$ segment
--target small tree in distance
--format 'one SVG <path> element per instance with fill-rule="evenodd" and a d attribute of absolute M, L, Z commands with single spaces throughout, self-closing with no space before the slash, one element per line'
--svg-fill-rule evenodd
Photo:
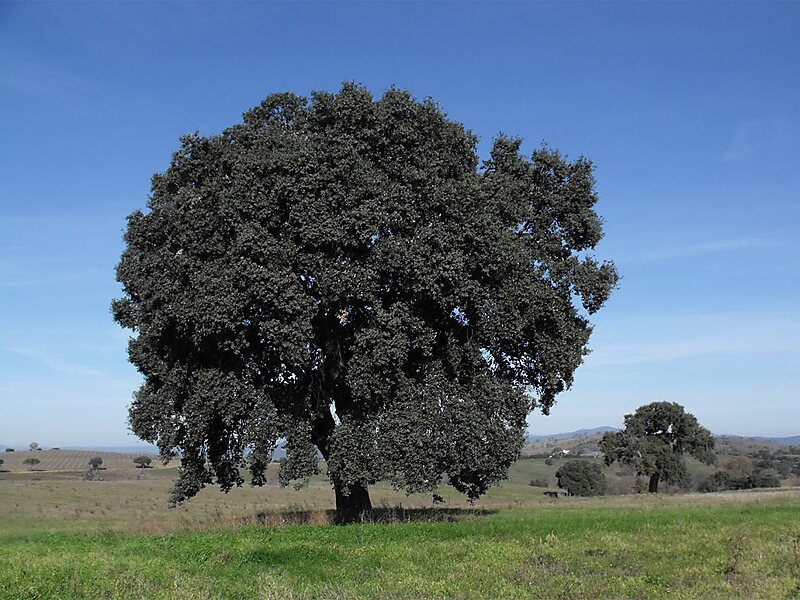
<path fill-rule="evenodd" d="M 708 464 L 714 463 L 714 439 L 710 432 L 699 424 L 696 418 L 677 403 L 656 402 L 639 407 L 634 414 L 625 415 L 625 428 L 619 432 L 607 432 L 598 444 L 608 466 L 616 461 L 634 467 L 638 475 L 649 476 L 648 492 L 656 494 L 660 480 L 677 485 L 686 478 L 686 468 L 683 455 L 688 454 Z"/>
<path fill-rule="evenodd" d="M 23 464 L 27 465 L 31 468 L 32 468 L 41 462 L 38 458 L 26 458 L 23 462 Z"/>
<path fill-rule="evenodd" d="M 724 464 L 724 470 L 734 479 L 745 479 L 753 473 L 753 463 L 747 456 L 734 456 Z"/>
<path fill-rule="evenodd" d="M 563 464 L 556 473 L 559 488 L 566 489 L 571 495 L 580 496 L 590 496 L 605 495 L 607 483 L 599 464 L 586 460 L 570 460 Z"/>
<path fill-rule="evenodd" d="M 103 463 L 102 457 L 98 456 L 91 458 L 88 462 L 89 469 L 84 473 L 84 480 L 94 480 L 98 478 L 98 471 Z"/>
<path fill-rule="evenodd" d="M 152 461 L 150 457 L 143 455 L 134 458 L 133 461 L 137 466 L 137 468 L 149 468 Z"/>

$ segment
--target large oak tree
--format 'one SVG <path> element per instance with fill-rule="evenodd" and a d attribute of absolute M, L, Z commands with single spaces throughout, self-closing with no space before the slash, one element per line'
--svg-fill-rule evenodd
<path fill-rule="evenodd" d="M 154 176 L 148 210 L 129 215 L 124 251 L 117 273 L 125 294 L 113 303 L 114 319 L 134 332 L 128 356 L 146 378 L 130 406 L 130 425 L 139 438 L 158 444 L 163 456 L 179 453 L 182 467 L 171 500 L 181 502 L 215 481 L 226 491 L 243 482 L 239 467 L 249 467 L 254 485 L 265 483 L 265 469 L 279 440 L 286 443 L 280 481 L 302 480 L 316 472 L 318 452 L 325 460 L 340 517 L 348 521 L 370 507 L 368 485 L 383 479 L 408 492 L 432 491 L 445 482 L 474 499 L 503 478 L 522 446 L 527 414 L 537 406 L 547 415 L 558 393 L 569 387 L 586 351 L 591 328 L 586 316 L 601 308 L 618 279 L 613 264 L 597 262 L 590 253 L 602 236 L 591 162 L 582 158 L 572 161 L 543 146 L 528 159 L 520 154 L 520 140 L 499 135 L 486 162 L 479 164 L 474 135 L 446 117 L 433 101 L 418 102 L 405 91 L 390 89 L 377 101 L 362 87 L 346 83 L 339 93 L 273 94 L 219 136 L 186 135 L 165 173 Z"/>
<path fill-rule="evenodd" d="M 684 453 L 710 465 L 715 459 L 712 451 L 715 443 L 712 434 L 698 422 L 695 416 L 687 412 L 680 404 L 669 402 L 654 402 L 640 407 L 632 414 L 626 415 L 624 420 L 625 426 L 622 431 L 605 433 L 599 444 L 608 466 L 616 461 L 633 467 L 639 475 L 649 476 L 648 489 L 649 493 L 657 493 L 660 481 L 673 484 L 681 483 L 687 475 Z"/>

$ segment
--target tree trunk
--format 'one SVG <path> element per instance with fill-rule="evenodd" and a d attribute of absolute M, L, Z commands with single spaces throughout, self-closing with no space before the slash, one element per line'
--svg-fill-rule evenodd
<path fill-rule="evenodd" d="M 367 486 L 360 485 L 352 486 L 347 490 L 343 484 L 332 474 L 331 481 L 335 491 L 336 514 L 335 521 L 339 524 L 346 524 L 361 521 L 372 512 L 372 507 Z M 330 440 L 335 427 L 335 423 L 329 409 L 320 411 L 312 424 L 312 438 L 324 460 L 328 461 L 330 453 Z"/>
<path fill-rule="evenodd" d="M 660 478 L 660 473 L 655 473 L 650 476 L 648 489 L 649 493 L 658 493 L 658 486 Z"/>
<path fill-rule="evenodd" d="M 361 521 L 371 513 L 372 507 L 367 487 L 360 485 L 350 487 L 348 496 L 345 492 L 344 486 L 334 481 L 334 486 L 336 506 L 336 522 L 339 524 L 347 524 Z"/>

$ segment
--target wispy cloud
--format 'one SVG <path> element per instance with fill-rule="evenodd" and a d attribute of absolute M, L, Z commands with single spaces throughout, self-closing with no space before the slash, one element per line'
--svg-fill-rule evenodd
<path fill-rule="evenodd" d="M 6 56 L 0 64 L 0 88 L 7 88 L 18 92 L 40 94 L 63 94 L 72 95 L 91 91 L 96 86 L 88 81 L 70 72 L 29 61 L 22 60 Z"/>
<path fill-rule="evenodd" d="M 714 354 L 731 352 L 737 349 L 737 345 L 731 345 L 728 340 L 686 339 L 688 340 L 671 340 L 657 339 L 604 346 L 592 353 L 586 362 L 593 367 L 665 363 L 691 359 Z"/>
<path fill-rule="evenodd" d="M 106 376 L 103 372 L 92 367 L 87 366 L 69 361 L 53 355 L 33 349 L 21 348 L 4 348 L 3 351 L 33 360 L 59 374 L 92 378 L 101 378 Z"/>
<path fill-rule="evenodd" d="M 100 272 L 90 273 L 86 272 L 82 273 L 76 272 L 54 276 L 50 276 L 23 278 L 0 278 L 0 288 L 16 288 L 25 287 L 42 286 L 79 281 L 85 281 L 108 276 L 108 273 L 98 273 Z"/>
<path fill-rule="evenodd" d="M 127 423 L 127 408 L 131 400 L 131 394 L 141 383 L 135 376 L 122 376 L 111 379 L 79 378 L 49 380 L 25 378 L 19 381 L 3 379 L 0 383 L 0 441 L 6 445 L 27 444 L 32 438 L 48 446 L 83 445 L 87 444 L 98 445 L 105 444 L 105 440 L 117 440 L 112 445 L 129 444 L 136 441 L 129 438 Z"/>
<path fill-rule="evenodd" d="M 794 314 L 747 313 L 708 314 L 662 319 L 637 319 L 604 324 L 603 331 L 613 331 L 616 340 L 595 339 L 594 350 L 585 360 L 588 368 L 630 365 L 664 364 L 720 355 L 736 356 L 744 365 L 746 356 L 773 354 L 781 354 L 781 363 L 800 365 L 800 319 Z"/>
<path fill-rule="evenodd" d="M 746 239 L 725 240 L 715 241 L 699 244 L 681 245 L 650 253 L 644 253 L 632 256 L 624 262 L 636 263 L 667 260 L 730 252 L 748 249 L 772 249 L 784 247 L 784 243 L 780 241 L 756 238 L 744 238 Z"/>
<path fill-rule="evenodd" d="M 122 221 L 118 214 L 115 219 L 105 214 L 84 213 L 75 215 L 19 216 L 0 216 L 0 289 L 20 288 L 73 282 L 106 281 L 114 278 L 114 255 L 109 255 L 108 250 L 119 238 Z"/>
<path fill-rule="evenodd" d="M 763 159 L 775 154 L 784 152 L 787 147 L 794 143 L 791 126 L 785 119 L 774 117 L 748 120 L 740 125 L 728 146 L 721 156 L 721 160 L 734 163 L 757 159 Z"/>

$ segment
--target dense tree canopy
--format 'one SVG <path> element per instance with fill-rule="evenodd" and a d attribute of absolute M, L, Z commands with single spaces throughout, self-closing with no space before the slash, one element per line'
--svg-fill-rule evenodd
<path fill-rule="evenodd" d="M 134 458 L 133 461 L 137 466 L 137 468 L 148 468 L 152 461 L 150 457 L 145 455 L 141 455 Z"/>
<path fill-rule="evenodd" d="M 607 488 L 607 482 L 599 464 L 586 459 L 566 461 L 555 473 L 559 487 L 568 491 L 570 495 L 581 496 L 591 496 L 604 495 Z"/>
<path fill-rule="evenodd" d="M 699 424 L 695 416 L 685 411 L 684 407 L 676 403 L 664 402 L 656 402 L 639 407 L 634 414 L 625 415 L 625 426 L 622 432 L 607 432 L 599 444 L 607 465 L 617 461 L 634 467 L 639 475 L 649 476 L 649 492 L 656 493 L 660 481 L 675 484 L 682 482 L 686 476 L 686 467 L 683 455 L 688 454 L 706 463 L 713 462 L 714 439 L 710 432 Z"/>
<path fill-rule="evenodd" d="M 409 492 L 434 491 L 444 480 L 473 499 L 503 478 L 522 445 L 526 416 L 535 406 L 548 413 L 558 393 L 569 387 L 585 353 L 591 329 L 587 316 L 602 307 L 618 278 L 612 263 L 598 263 L 590 254 L 602 235 L 590 160 L 568 161 L 556 151 L 541 147 L 528 159 L 520 154 L 520 139 L 497 137 L 488 160 L 479 166 L 474 135 L 446 117 L 432 100 L 421 102 L 394 88 L 377 101 L 363 88 L 347 83 L 337 94 L 274 94 L 245 114 L 242 122 L 213 137 L 187 135 L 166 172 L 153 177 L 149 211 L 130 214 L 118 275 L 125 295 L 112 304 L 115 320 L 136 333 L 129 345 L 129 358 L 146 377 L 130 408 L 130 426 L 140 438 L 156 443 L 165 456 L 179 451 L 182 465 L 172 500 L 180 502 L 214 481 L 226 490 L 243 482 L 238 467 L 246 464 L 258 486 L 278 440 L 285 440 L 286 458 L 281 464 L 281 481 L 302 480 L 317 471 L 317 451 L 324 457 L 341 513 L 369 508 L 368 484 L 384 479 Z"/>

